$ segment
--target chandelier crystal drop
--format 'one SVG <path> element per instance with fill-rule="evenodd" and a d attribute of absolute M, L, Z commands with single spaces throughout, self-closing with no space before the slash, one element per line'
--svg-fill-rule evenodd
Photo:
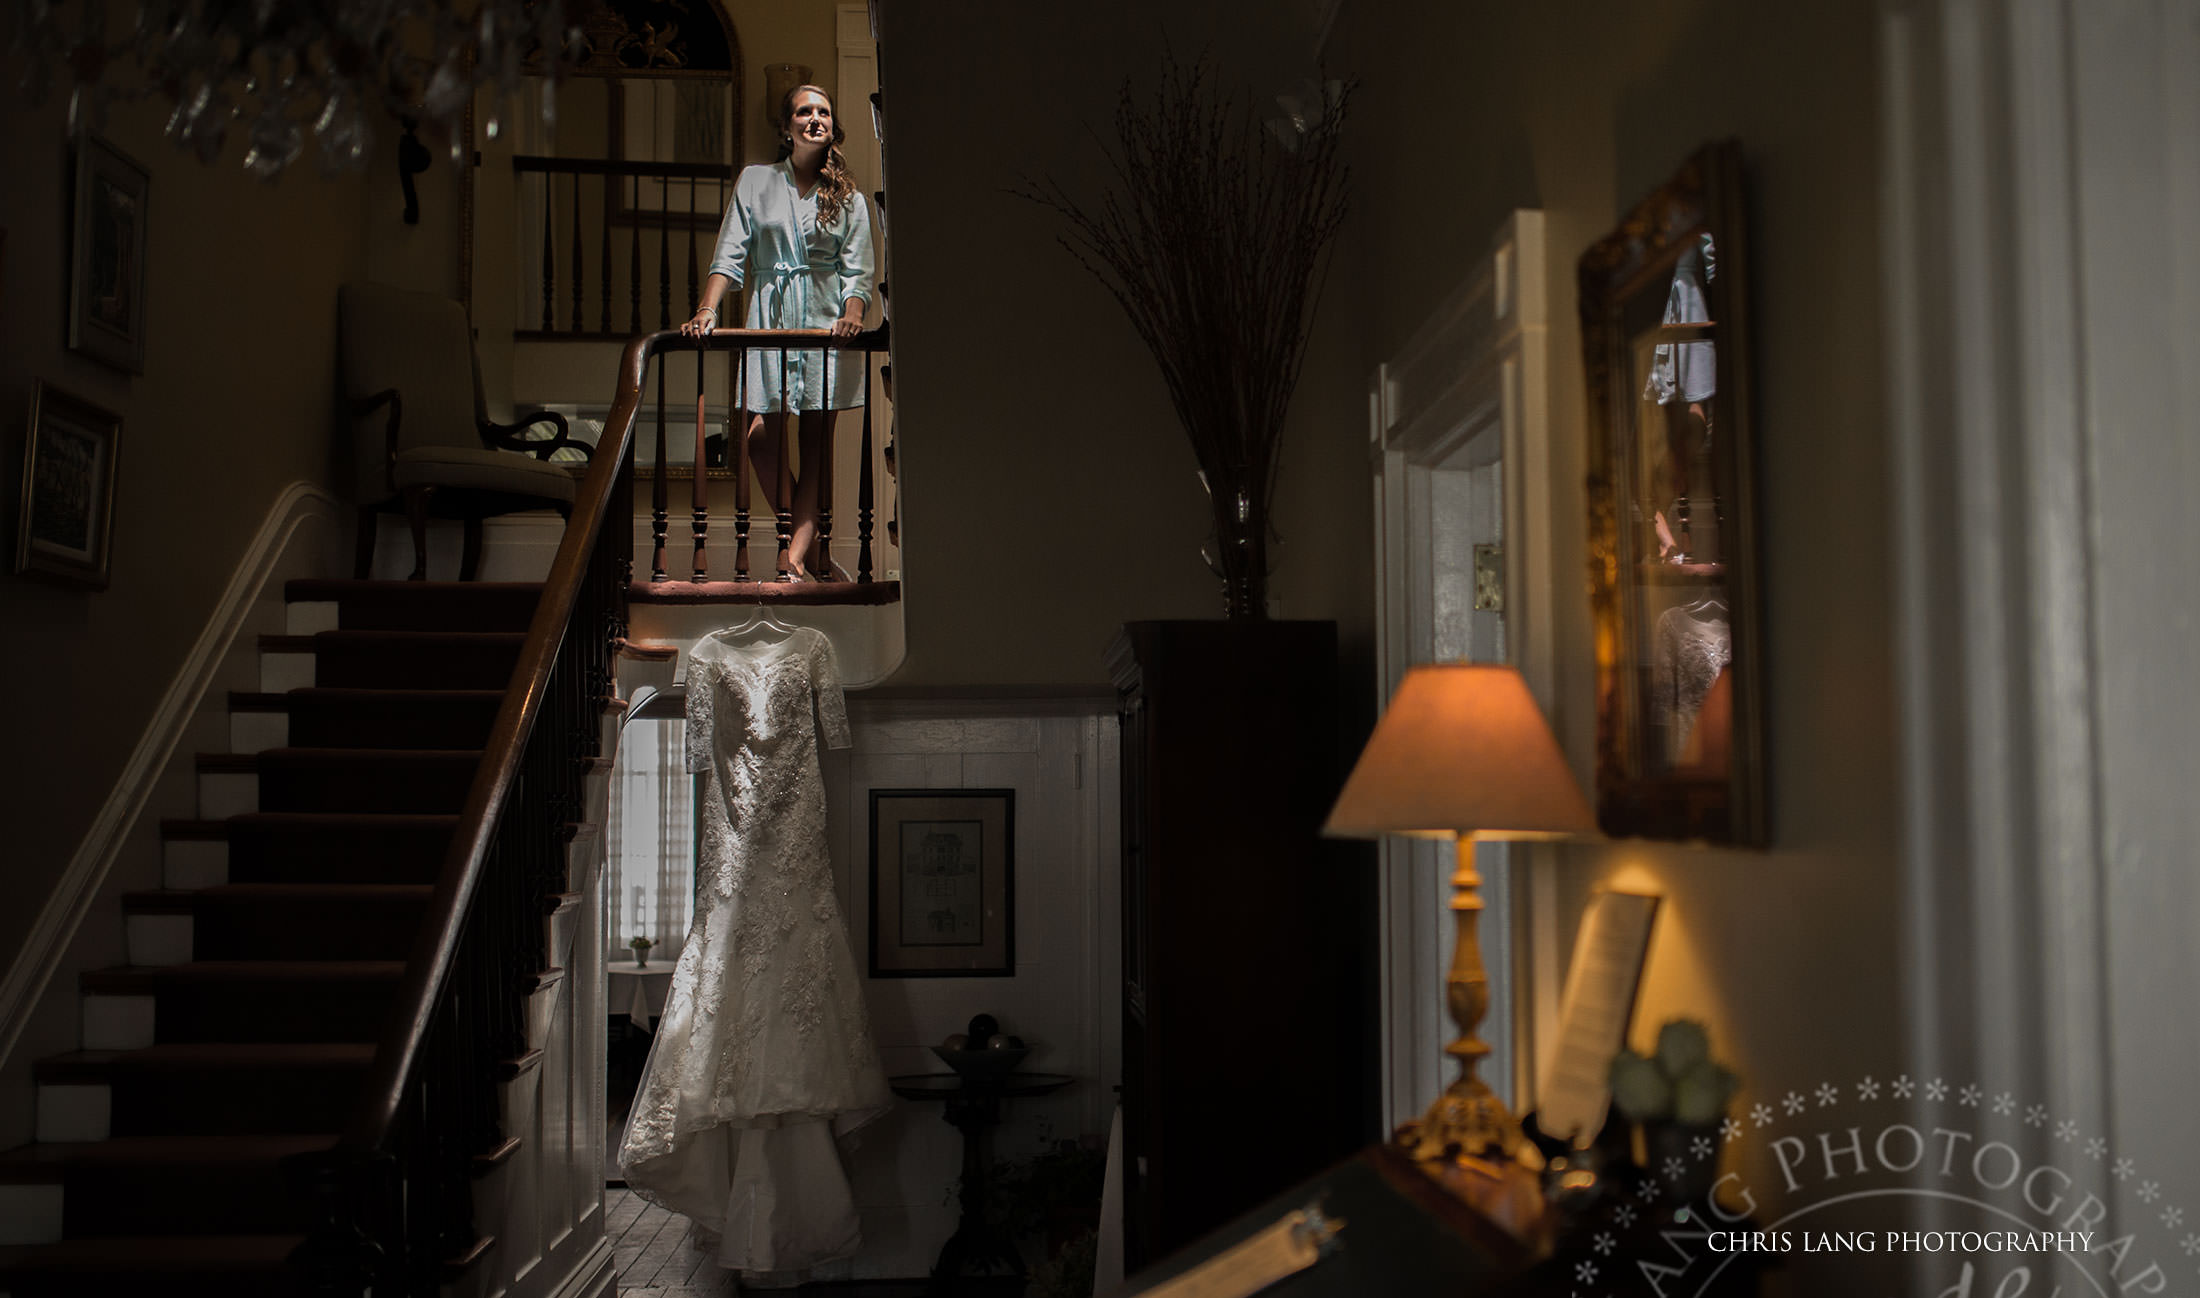
<path fill-rule="evenodd" d="M 559 0 L 141 0 L 127 32 L 117 32 L 105 0 L 0 0 L 7 18 L 6 44 L 22 95 L 35 106 L 63 85 L 70 91 L 68 127 L 72 136 L 103 129 L 111 103 L 156 97 L 168 103 L 167 138 L 209 164 L 221 158 L 233 125 L 245 134 L 244 168 L 270 180 L 301 158 L 311 137 L 327 175 L 364 165 L 373 143 L 373 117 L 378 111 L 433 126 L 460 160 L 466 147 L 465 114 L 478 89 L 494 86 L 502 99 L 520 91 L 523 74 L 554 65 L 571 38 Z"/>

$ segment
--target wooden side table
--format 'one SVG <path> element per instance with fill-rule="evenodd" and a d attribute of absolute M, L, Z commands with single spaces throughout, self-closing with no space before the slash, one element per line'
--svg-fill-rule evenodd
<path fill-rule="evenodd" d="M 990 1129 L 998 1123 L 1003 1099 L 1043 1096 L 1076 1080 L 1068 1075 L 1016 1072 L 994 1080 L 979 1080 L 952 1073 L 895 1075 L 888 1080 L 895 1095 L 913 1101 L 944 1101 L 944 1119 L 962 1134 L 963 1156 L 958 1227 L 942 1248 L 931 1274 L 935 1293 L 968 1272 L 977 1273 L 998 1266 L 1019 1277 L 1026 1273 L 1013 1239 L 986 1220 L 984 1209 L 991 1181 Z"/>

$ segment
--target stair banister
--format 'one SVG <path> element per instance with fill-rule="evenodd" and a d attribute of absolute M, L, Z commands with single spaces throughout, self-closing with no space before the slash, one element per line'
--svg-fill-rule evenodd
<path fill-rule="evenodd" d="M 649 363 L 670 352 L 765 347 L 873 351 L 885 345 L 879 331 L 838 339 L 823 330 L 722 330 L 701 341 L 668 330 L 634 337 L 623 349 L 614 404 L 586 473 L 463 807 L 352 1122 L 334 1151 L 292 1159 L 295 1182 L 315 1199 L 319 1224 L 296 1258 L 315 1293 L 428 1298 L 454 1260 L 480 1256 L 488 1240 L 472 1223 L 471 1177 L 479 1162 L 511 1147 L 498 1126 L 497 1081 L 529 1065 L 524 1016 L 527 995 L 548 985 L 543 900 L 564 890 L 566 830 L 583 816 L 584 768 L 596 756 L 603 708 L 613 692 L 613 657 L 625 634 L 626 597 L 633 568 L 632 506 L 636 424 Z"/>

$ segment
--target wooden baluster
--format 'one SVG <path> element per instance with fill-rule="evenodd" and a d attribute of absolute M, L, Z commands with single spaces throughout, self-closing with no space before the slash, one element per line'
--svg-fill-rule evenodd
<path fill-rule="evenodd" d="M 793 476 L 793 460 L 798 448 L 798 416 L 793 411 L 788 384 L 788 348 L 779 348 L 781 419 L 777 483 L 776 529 L 778 546 L 776 575 L 779 581 L 792 580 L 793 560 L 791 549 L 793 526 L 792 510 Z"/>
<path fill-rule="evenodd" d="M 860 584 L 872 581 L 873 561 L 872 545 L 873 537 L 874 489 L 871 363 L 871 352 L 864 352 L 864 403 L 862 417 L 858 494 L 858 529 L 859 549 L 856 579 Z"/>
<path fill-rule="evenodd" d="M 823 379 L 820 404 L 822 425 L 819 462 L 812 470 L 818 474 L 819 508 L 816 549 L 822 560 L 819 570 L 812 574 L 818 581 L 834 580 L 830 546 L 832 519 L 834 446 L 836 417 L 831 409 L 835 390 L 833 386 L 833 364 L 838 348 L 821 349 Z"/>
<path fill-rule="evenodd" d="M 635 334 L 642 332 L 641 291 L 642 264 L 640 245 L 641 228 L 638 218 L 640 207 L 640 176 L 633 177 L 633 189 L 629 211 L 637 216 L 635 223 L 630 226 L 630 273 L 629 277 L 630 319 L 629 332 Z"/>
<path fill-rule="evenodd" d="M 576 171 L 572 176 L 572 223 L 571 244 L 573 311 L 571 325 L 571 332 L 580 332 L 584 327 L 584 289 L 585 285 L 580 195 L 581 187 L 581 175 Z"/>
<path fill-rule="evenodd" d="M 707 353 L 704 338 L 696 340 L 696 372 L 695 421 L 691 509 L 694 546 L 691 579 L 699 583 L 707 580 L 706 540 L 708 523 L 707 500 L 707 439 L 705 378 Z"/>
<path fill-rule="evenodd" d="M 544 191 L 544 207 L 542 269 L 543 303 L 542 330 L 548 332 L 554 330 L 555 285 L 554 232 L 552 213 L 554 206 L 554 174 L 545 170 L 543 174 Z"/>
<path fill-rule="evenodd" d="M 660 311 L 661 315 L 660 329 L 671 329 L 673 321 L 670 312 L 671 292 L 671 271 L 669 257 L 671 238 L 669 223 L 669 204 L 666 194 L 661 192 L 659 214 L 660 255 L 659 262 Z"/>
<path fill-rule="evenodd" d="M 734 394 L 729 421 L 730 456 L 735 476 L 735 580 L 740 583 L 750 580 L 748 543 L 750 524 L 751 492 L 751 470 L 747 446 L 747 430 L 750 419 L 745 407 L 746 350 L 737 348 L 732 354 L 734 371 L 728 384 Z"/>
<path fill-rule="evenodd" d="M 612 211 L 611 190 L 616 183 L 616 177 L 607 173 L 603 179 L 603 193 L 604 197 L 600 251 L 601 272 L 600 277 L 600 309 L 599 322 L 600 332 L 607 335 L 611 334 L 612 273 Z"/>
<path fill-rule="evenodd" d="M 652 488 L 652 526 L 653 552 L 651 568 L 653 582 L 667 581 L 666 558 L 667 526 L 668 517 L 665 418 L 666 392 L 665 357 L 660 354 L 655 359 L 657 371 L 657 443 L 655 465 L 655 478 Z"/>

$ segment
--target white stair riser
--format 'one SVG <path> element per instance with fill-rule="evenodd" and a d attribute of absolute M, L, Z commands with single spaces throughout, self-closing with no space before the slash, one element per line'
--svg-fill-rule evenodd
<path fill-rule="evenodd" d="M 228 846 L 226 842 L 201 840 L 169 840 L 163 844 L 163 880 L 165 888 L 185 890 L 217 886 L 228 882 Z"/>
<path fill-rule="evenodd" d="M 285 633 L 291 635 L 310 635 L 339 629 L 339 604 L 334 601 L 298 601 L 285 604 Z"/>
<path fill-rule="evenodd" d="M 103 1084 L 41 1084 L 37 1089 L 36 1139 L 41 1142 L 78 1143 L 106 1140 L 111 1132 L 111 1089 Z"/>
<path fill-rule="evenodd" d="M 299 688 L 310 688 L 315 682 L 315 656 L 309 653 L 269 652 L 260 654 L 260 688 L 261 692 L 280 693 Z"/>
<path fill-rule="evenodd" d="M 198 817 L 205 820 L 224 820 L 235 815 L 249 814 L 258 810 L 258 779 L 256 774 L 220 772 L 203 772 L 199 774 Z"/>
<path fill-rule="evenodd" d="M 62 1239 L 63 1219 L 63 1187 L 57 1183 L 0 1185 L 0 1247 L 57 1243 Z"/>
<path fill-rule="evenodd" d="M 125 917 L 126 958 L 129 964 L 137 966 L 166 966 L 187 963 L 193 958 L 193 917 L 189 915 L 130 915 Z"/>
<path fill-rule="evenodd" d="M 256 753 L 269 749 L 288 746 L 288 715 L 280 712 L 250 711 L 232 711 L 230 715 L 230 751 L 236 753 Z"/>
<path fill-rule="evenodd" d="M 91 1051 L 144 1049 L 154 1044 L 155 999 L 150 996 L 113 995 L 86 995 L 81 998 L 83 1021 L 83 1049 Z"/>

